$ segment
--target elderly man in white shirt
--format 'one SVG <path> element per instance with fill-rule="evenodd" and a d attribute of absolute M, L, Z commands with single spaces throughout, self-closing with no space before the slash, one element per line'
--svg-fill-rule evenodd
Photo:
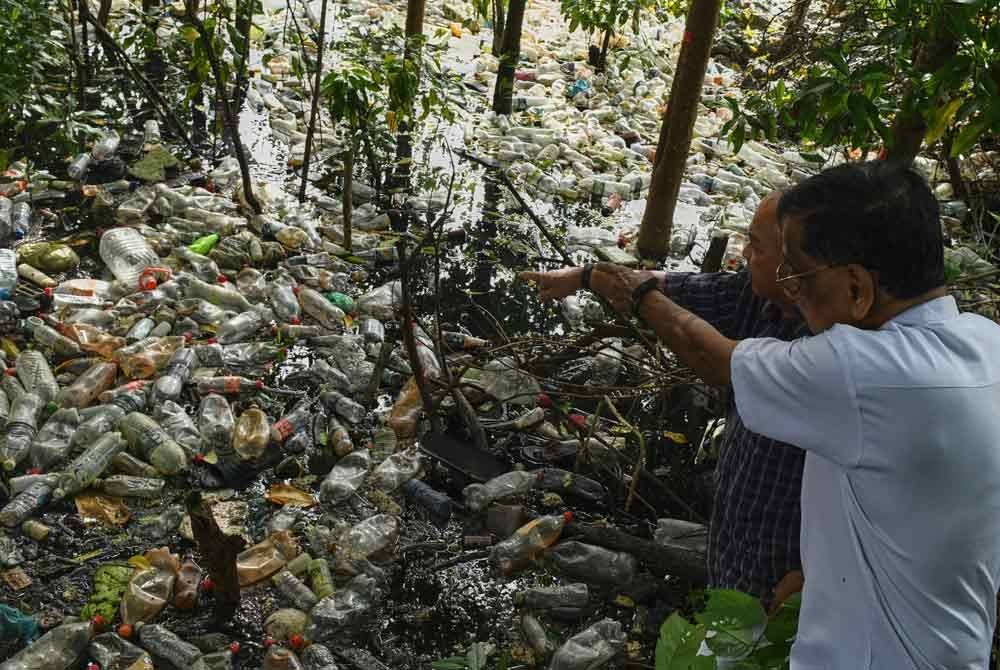
<path fill-rule="evenodd" d="M 785 257 L 777 277 L 815 335 L 790 342 L 767 339 L 730 340 L 656 290 L 648 274 L 606 264 L 596 266 L 590 285 L 623 312 L 640 316 L 679 357 L 710 383 L 732 384 L 738 412 L 749 429 L 807 450 L 803 482 L 801 550 L 805 582 L 798 634 L 790 656 L 793 670 L 833 669 L 986 668 L 989 662 L 1000 577 L 1000 325 L 977 315 L 962 314 L 944 288 L 943 243 L 936 200 L 917 174 L 882 162 L 837 166 L 801 183 L 782 196 L 779 206 Z"/>

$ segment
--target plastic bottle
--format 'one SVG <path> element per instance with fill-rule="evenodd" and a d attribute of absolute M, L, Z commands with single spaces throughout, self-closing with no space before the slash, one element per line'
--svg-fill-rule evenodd
<path fill-rule="evenodd" d="M 288 599 L 297 608 L 308 612 L 319 600 L 316 595 L 303 581 L 299 579 L 286 569 L 280 571 L 271 578 L 272 583 L 278 591 Z"/>
<path fill-rule="evenodd" d="M 111 387 L 117 376 L 118 367 L 116 363 L 103 361 L 94 364 L 83 373 L 71 384 L 60 391 L 56 399 L 57 403 L 63 407 L 83 408 L 88 406 L 103 392 Z"/>
<path fill-rule="evenodd" d="M 378 591 L 375 579 L 361 573 L 332 595 L 319 601 L 310 613 L 310 623 L 306 630 L 306 638 L 315 641 L 325 641 L 335 639 L 343 630 L 354 628 L 363 624 L 378 597 Z"/>
<path fill-rule="evenodd" d="M 13 296 L 18 277 L 17 268 L 17 259 L 15 251 L 9 248 L 0 248 L 0 300 L 8 300 Z"/>
<path fill-rule="evenodd" d="M 302 670 L 303 666 L 293 651 L 284 647 L 273 645 L 267 651 L 263 659 L 261 669 L 264 670 Z"/>
<path fill-rule="evenodd" d="M 316 558 L 309 561 L 308 573 L 312 589 L 316 596 L 320 599 L 330 596 L 334 593 L 333 579 L 328 562 L 325 558 Z"/>
<path fill-rule="evenodd" d="M 295 285 L 288 277 L 280 276 L 268 285 L 267 293 L 276 318 L 282 322 L 295 324 L 299 323 L 300 306 L 294 290 Z"/>
<path fill-rule="evenodd" d="M 95 160 L 101 161 L 112 155 L 118 148 L 120 141 L 120 135 L 113 129 L 108 129 L 102 136 L 92 147 L 91 153 Z"/>
<path fill-rule="evenodd" d="M 67 357 L 79 356 L 81 347 L 74 341 L 59 333 L 36 316 L 30 316 L 25 321 L 25 327 L 35 342 L 45 348 L 50 349 L 57 355 Z M 2 265 L 2 258 L 0 258 L 0 265 Z M 0 269 L 0 275 L 2 275 L 2 269 Z"/>
<path fill-rule="evenodd" d="M 415 477 L 421 470 L 423 466 L 422 456 L 415 446 L 393 454 L 387 458 L 374 469 L 372 476 L 373 483 L 379 488 L 387 492 L 393 491 L 407 481 Z"/>
<path fill-rule="evenodd" d="M 38 432 L 30 448 L 28 458 L 31 466 L 44 471 L 63 460 L 69 455 L 71 448 L 71 439 L 80 422 L 79 412 L 74 408 L 62 408 L 53 413 Z"/>
<path fill-rule="evenodd" d="M 43 406 L 41 398 L 36 393 L 24 393 L 17 397 L 11 404 L 10 414 L 7 421 L 0 456 L 5 471 L 10 472 L 26 457 L 37 432 L 37 420 Z"/>
<path fill-rule="evenodd" d="M 179 258 L 186 262 L 195 276 L 204 281 L 211 282 L 215 282 L 226 277 L 222 274 L 217 264 L 211 258 L 195 252 L 185 246 L 178 246 L 173 249 L 173 253 Z"/>
<path fill-rule="evenodd" d="M 625 636 L 619 623 L 610 619 L 603 619 L 566 641 L 555 653 L 549 666 L 549 670 L 586 670 L 603 667 L 621 651 L 625 644 Z"/>
<path fill-rule="evenodd" d="M 153 465 L 158 471 L 165 475 L 173 475 L 185 469 L 187 462 L 187 455 L 181 447 L 152 417 L 140 412 L 132 412 L 123 417 L 117 425 L 128 445 L 130 452 Z"/>
<path fill-rule="evenodd" d="M 253 308 L 247 299 L 230 285 L 209 284 L 191 275 L 183 274 L 178 277 L 178 281 L 187 297 L 200 298 L 220 307 L 240 313 L 249 311 Z"/>
<path fill-rule="evenodd" d="M 571 495 L 595 503 L 601 502 L 605 496 L 605 489 L 599 482 L 578 474 L 556 468 L 545 468 L 535 473 L 538 479 L 537 488 L 548 491 Z"/>
<path fill-rule="evenodd" d="M 531 564 L 540 554 L 557 541 L 566 523 L 572 520 L 572 512 L 567 512 L 561 515 L 549 515 L 540 517 L 519 528 L 511 537 L 494 546 L 490 555 L 490 562 L 496 566 L 503 575 L 509 575 Z"/>
<path fill-rule="evenodd" d="M 142 234 L 132 228 L 120 227 L 105 232 L 101 237 L 99 251 L 102 260 L 118 281 L 130 287 L 138 287 L 139 275 L 149 267 L 159 264 L 159 258 Z"/>
<path fill-rule="evenodd" d="M 475 483 L 467 486 L 463 489 L 463 495 L 466 506 L 474 512 L 481 512 L 493 502 L 500 499 L 520 495 L 534 488 L 538 476 L 530 472 L 514 470 L 494 478 L 482 484 Z"/>
<path fill-rule="evenodd" d="M 207 452 L 212 451 L 225 451 L 231 446 L 235 423 L 235 419 L 228 401 L 223 396 L 216 394 L 209 394 L 203 398 L 199 408 L 198 419 L 198 427 L 202 440 L 203 450 Z"/>
<path fill-rule="evenodd" d="M 198 379 L 196 384 L 199 394 L 208 394 L 212 393 L 223 394 L 236 394 L 244 392 L 259 391 L 263 386 L 263 382 L 259 380 L 253 380 L 239 376 L 232 375 L 220 377 L 205 377 Z"/>
<path fill-rule="evenodd" d="M 364 481 L 371 467 L 371 457 L 369 451 L 364 448 L 346 455 L 334 466 L 323 481 L 320 487 L 320 498 L 323 502 L 331 504 L 338 504 L 351 496 Z"/>
<path fill-rule="evenodd" d="M 202 438 L 194 422 L 187 414 L 183 407 L 170 400 L 155 404 L 154 418 L 181 447 L 190 455 L 199 454 L 202 444 Z"/>
<path fill-rule="evenodd" d="M 564 607 L 575 608 L 582 608 L 588 605 L 590 593 L 586 583 L 573 583 L 567 585 L 548 587 L 532 587 L 516 596 L 515 601 L 520 606 L 534 610 L 545 610 Z"/>
<path fill-rule="evenodd" d="M 79 348 L 83 351 L 96 354 L 104 358 L 111 359 L 116 353 L 120 353 L 126 344 L 124 339 L 114 336 L 95 326 L 85 323 L 74 323 L 64 325 L 60 330 L 67 336 L 79 343 Z"/>
<path fill-rule="evenodd" d="M 142 349 L 134 353 L 130 353 L 117 357 L 123 374 L 130 379 L 148 379 L 154 377 L 160 369 L 165 366 L 176 351 L 185 345 L 187 338 L 179 336 L 169 336 L 158 338 L 149 338 L 133 346 L 142 345 Z"/>
<path fill-rule="evenodd" d="M 149 119 L 144 124 L 144 144 L 147 146 L 157 145 L 161 143 L 161 136 L 159 124 L 156 119 Z"/>
<path fill-rule="evenodd" d="M 280 531 L 269 536 L 261 542 L 241 552 L 237 557 L 237 569 L 240 586 L 244 588 L 269 578 L 285 566 L 288 561 L 295 557 L 297 551 L 297 547 L 294 540 L 288 531 Z"/>
<path fill-rule="evenodd" d="M 192 555 L 186 554 L 183 559 L 175 583 L 172 603 L 177 609 L 186 610 L 194 609 L 198 603 L 199 593 L 203 572 L 199 565 L 195 562 Z"/>
<path fill-rule="evenodd" d="M 28 202 L 16 202 L 12 208 L 11 223 L 15 239 L 22 239 L 27 235 L 30 230 L 32 214 L 30 206 Z"/>
<path fill-rule="evenodd" d="M 156 499 L 161 497 L 165 483 L 163 479 L 126 475 L 114 475 L 97 481 L 95 485 L 106 494 L 123 497 L 133 497 L 149 499 Z"/>
<path fill-rule="evenodd" d="M 175 401 L 179 398 L 185 384 L 190 378 L 192 372 L 197 362 L 195 352 L 189 348 L 181 348 L 174 352 L 168 362 L 164 373 L 156 381 L 151 392 L 151 402 L 155 405 L 168 400 Z"/>
<path fill-rule="evenodd" d="M 397 516 L 385 514 L 378 514 L 360 522 L 347 531 L 340 539 L 338 546 L 338 553 L 354 560 L 366 559 L 370 556 L 386 549 L 395 543 L 399 534 L 399 521 Z"/>
<path fill-rule="evenodd" d="M 148 337 L 157 324 L 151 317 L 144 317 L 136 322 L 127 332 L 125 338 L 126 342 L 133 343 Z"/>
<path fill-rule="evenodd" d="M 59 390 L 59 386 L 56 381 L 48 362 L 42 353 L 36 350 L 27 350 L 18 355 L 15 363 L 17 375 L 26 391 L 38 395 L 44 404 L 54 400 Z"/>
<path fill-rule="evenodd" d="M 74 494 L 89 486 L 101 475 L 111 462 L 114 456 L 125 448 L 126 444 L 120 433 L 114 432 L 105 434 L 70 463 L 60 474 L 58 486 L 52 493 L 57 500 Z"/>
<path fill-rule="evenodd" d="M 128 641 L 115 633 L 108 632 L 97 636 L 91 642 L 88 649 L 89 656 L 99 664 L 102 670 L 112 670 L 116 669 L 131 670 L 154 670 L 153 661 L 148 652 Z"/>
<path fill-rule="evenodd" d="M 439 528 L 444 528 L 451 519 L 452 509 L 450 497 L 434 489 L 419 479 L 411 479 L 403 484 L 401 489 L 406 499 L 412 503 L 418 504 L 426 510 L 432 523 Z"/>
<path fill-rule="evenodd" d="M 301 660 L 305 670 L 338 670 L 335 657 L 330 649 L 323 644 L 313 643 L 304 650 L 301 655 Z"/>
<path fill-rule="evenodd" d="M 239 314 L 221 324 L 218 328 L 216 336 L 217 341 L 222 344 L 228 344 L 245 341 L 253 338 L 256 334 L 267 326 L 273 319 L 274 315 L 268 309 L 250 309 Z"/>
<path fill-rule="evenodd" d="M 638 567 L 636 558 L 632 555 L 574 541 L 562 542 L 551 550 L 548 554 L 553 563 L 560 572 L 571 578 L 599 584 L 625 584 L 634 580 Z"/>
<path fill-rule="evenodd" d="M 357 424 L 362 422 L 367 414 L 367 412 L 364 407 L 350 398 L 337 391 L 330 390 L 320 394 L 320 400 L 327 409 L 353 424 Z"/>
<path fill-rule="evenodd" d="M 129 582 L 121 602 L 121 618 L 123 623 L 134 625 L 139 622 L 150 622 L 167 605 L 171 596 L 179 567 L 178 559 L 164 547 L 146 552 L 145 557 L 152 567 L 135 574 Z"/>
<path fill-rule="evenodd" d="M 525 639 L 537 655 L 542 659 L 547 658 L 551 655 L 555 648 L 548 635 L 543 625 L 538 618 L 529 613 L 523 613 L 520 620 L 521 630 Z"/>
<path fill-rule="evenodd" d="M 80 621 L 57 626 L 4 662 L 0 664 L 0 670 L 70 670 L 83 656 L 94 633 L 93 624 L 88 621 Z"/>
<path fill-rule="evenodd" d="M 337 417 L 330 416 L 327 421 L 326 438 L 326 446 L 338 457 L 344 457 L 353 452 L 354 446 L 352 441 L 348 432 L 336 418 Z"/>
<path fill-rule="evenodd" d="M 112 459 L 111 469 L 117 473 L 138 477 L 142 477 L 151 479 L 155 479 L 161 476 L 159 472 L 151 465 L 125 452 L 121 452 Z"/>
<path fill-rule="evenodd" d="M 0 510 L 0 524 L 8 528 L 16 527 L 35 514 L 48 504 L 52 497 L 53 486 L 47 481 L 38 481 L 19 493 Z"/>
<path fill-rule="evenodd" d="M 256 407 L 252 407 L 244 411 L 235 422 L 232 443 L 234 451 L 245 460 L 256 460 L 263 454 L 267 447 L 270 437 L 270 428 L 267 416 L 263 411 Z"/>
<path fill-rule="evenodd" d="M 311 425 L 312 415 L 311 409 L 312 401 L 306 400 L 296 405 L 293 409 L 282 417 L 272 425 L 270 433 L 272 441 L 276 442 L 280 444 L 294 434 Z"/>
<path fill-rule="evenodd" d="M 137 627 L 137 634 L 139 642 L 143 647 L 157 658 L 167 660 L 173 667 L 181 669 L 190 669 L 202 656 L 202 652 L 194 645 L 185 641 L 163 625 L 145 623 Z"/>
<path fill-rule="evenodd" d="M 299 286 L 297 290 L 298 301 L 302 310 L 325 328 L 336 331 L 343 330 L 345 315 L 343 311 L 334 305 L 324 296 L 313 288 Z"/>

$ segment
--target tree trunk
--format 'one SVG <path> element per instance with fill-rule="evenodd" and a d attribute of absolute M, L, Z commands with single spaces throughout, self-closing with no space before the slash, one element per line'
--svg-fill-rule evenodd
<path fill-rule="evenodd" d="M 242 551 L 246 543 L 242 537 L 224 534 L 219 527 L 212 511 L 198 492 L 192 492 L 186 500 L 186 507 L 191 520 L 192 531 L 208 573 L 214 582 L 215 616 L 218 622 L 230 622 L 240 606 L 241 594 L 236 562 L 237 555 Z"/>
<path fill-rule="evenodd" d="M 302 168 L 302 175 L 298 198 L 300 202 L 304 203 L 312 151 L 312 146 L 318 112 L 323 65 L 325 34 L 325 25 L 327 13 L 328 0 L 322 0 L 320 23 L 318 37 L 318 47 L 316 63 L 316 70 L 313 89 L 309 122 Z"/>
<path fill-rule="evenodd" d="M 231 102 L 226 93 L 226 82 L 222 75 L 217 54 L 214 49 L 211 36 L 207 32 L 204 24 L 193 9 L 193 4 L 189 0 L 187 17 L 196 30 L 211 67 L 216 84 L 216 93 L 219 99 L 226 129 L 232 143 L 235 156 L 241 171 L 243 190 L 243 194 L 247 204 L 255 214 L 260 214 L 262 209 L 254 194 L 248 162 L 239 132 L 237 113 L 233 109 Z"/>
<path fill-rule="evenodd" d="M 779 59 L 790 53 L 804 25 L 810 5 L 812 0 L 796 0 L 788 20 L 786 24 L 784 34 L 775 54 L 775 58 Z"/>
<path fill-rule="evenodd" d="M 100 0 L 100 4 L 98 16 L 98 21 L 102 26 L 106 28 L 108 23 L 109 18 L 112 7 L 112 0 Z"/>
<path fill-rule="evenodd" d="M 86 99 L 86 88 L 89 77 L 90 65 L 89 44 L 88 35 L 90 27 L 85 17 L 89 14 L 89 6 L 84 7 L 87 0 L 78 0 L 79 22 L 81 29 L 81 59 L 79 71 L 79 99 L 78 104 L 82 109 L 87 109 Z"/>
<path fill-rule="evenodd" d="M 505 28 L 505 10 L 503 0 L 493 0 L 492 4 L 493 10 L 493 29 L 492 52 L 493 56 L 499 58 L 502 52 L 503 36 Z"/>
<path fill-rule="evenodd" d="M 611 38 L 613 34 L 613 30 L 609 27 L 605 32 L 599 57 L 598 56 L 597 71 L 602 72 L 606 71 L 607 55 Z"/>
<path fill-rule="evenodd" d="M 348 150 L 344 158 L 344 173 L 342 203 L 343 227 L 343 245 L 346 250 L 351 251 L 352 243 L 351 239 L 353 200 L 352 187 L 353 189 L 353 177 L 354 157 L 356 152 L 357 142 L 353 137 L 350 140 Z"/>
<path fill-rule="evenodd" d="M 638 250 L 643 257 L 660 259 L 667 255 L 675 206 L 692 138 L 704 77 L 719 16 L 721 0 L 692 0 L 686 23 L 684 35 L 666 112 L 662 123 L 653 171 L 651 187 L 638 237 Z"/>
<path fill-rule="evenodd" d="M 498 114 L 510 115 L 512 107 L 513 84 L 517 65 L 520 59 L 520 45 L 526 0 L 511 0 L 508 9 L 506 24 L 503 37 L 501 53 L 493 100 L 493 111 Z"/>
<path fill-rule="evenodd" d="M 405 56 L 406 60 L 411 60 L 417 47 L 417 43 L 413 38 L 421 37 L 423 34 L 423 27 L 426 3 L 426 0 L 408 0 L 405 28 L 406 45 L 405 48 Z"/>

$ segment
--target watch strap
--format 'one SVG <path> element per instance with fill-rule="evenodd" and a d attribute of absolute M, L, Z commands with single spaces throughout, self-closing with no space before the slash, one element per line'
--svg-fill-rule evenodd
<path fill-rule="evenodd" d="M 632 309 L 633 315 L 637 318 L 641 318 L 639 313 L 642 302 L 647 293 L 660 289 L 660 280 L 656 277 L 650 277 L 635 287 L 632 294 Z"/>
<path fill-rule="evenodd" d="M 594 265 L 590 264 L 586 264 L 582 267 L 581 280 L 581 286 L 583 289 L 590 290 L 590 280 Z"/>

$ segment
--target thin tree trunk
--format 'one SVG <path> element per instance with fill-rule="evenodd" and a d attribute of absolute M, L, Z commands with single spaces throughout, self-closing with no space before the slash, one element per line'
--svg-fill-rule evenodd
<path fill-rule="evenodd" d="M 809 8 L 812 0 L 795 0 L 791 14 L 786 24 L 783 37 L 778 47 L 774 57 L 778 59 L 782 58 L 791 52 L 805 23 Z"/>
<path fill-rule="evenodd" d="M 352 192 L 353 188 L 353 176 L 354 158 L 357 148 L 357 141 L 352 137 L 350 140 L 348 150 L 344 158 L 344 173 L 342 203 L 343 227 L 343 244 L 344 248 L 350 251 L 352 247 L 351 235 L 352 227 L 353 196 Z"/>
<path fill-rule="evenodd" d="M 405 51 L 405 59 L 409 61 L 417 54 L 413 53 L 419 48 L 419 43 L 415 38 L 422 37 L 426 4 L 426 0 L 408 0 L 405 27 L 405 36 L 406 40 Z"/>
<path fill-rule="evenodd" d="M 613 31 L 610 27 L 605 32 L 599 57 L 597 67 L 598 71 L 603 72 L 605 71 L 607 62 L 607 55 Z"/>
<path fill-rule="evenodd" d="M 224 534 L 219 527 L 211 509 L 201 497 L 200 492 L 192 492 L 186 500 L 186 505 L 191 521 L 192 531 L 208 572 L 215 584 L 215 617 L 218 622 L 229 622 L 239 608 L 241 596 L 236 560 L 246 543 L 241 536 Z"/>
<path fill-rule="evenodd" d="M 98 16 L 98 21 L 105 29 L 107 26 L 112 6 L 112 0 L 100 0 L 100 4 Z"/>
<path fill-rule="evenodd" d="M 704 77 L 719 16 L 721 0 L 692 0 L 686 23 L 684 35 L 666 112 L 662 123 L 653 171 L 651 187 L 640 229 L 638 240 L 638 252 L 645 258 L 662 258 L 667 255 L 674 212 L 685 165 L 693 134 Z"/>
<path fill-rule="evenodd" d="M 516 67 L 520 59 L 520 45 L 526 0 L 511 0 L 508 9 L 502 44 L 498 73 L 495 85 L 493 101 L 493 111 L 498 114 L 510 115 L 512 108 L 513 85 Z"/>
<path fill-rule="evenodd" d="M 493 29 L 492 52 L 493 56 L 499 58 L 502 52 L 503 35 L 505 30 L 505 10 L 503 0 L 493 0 L 492 4 L 493 12 Z"/>
<path fill-rule="evenodd" d="M 318 112 L 323 65 L 325 34 L 325 27 L 327 12 L 328 0 L 322 0 L 316 67 L 309 123 L 307 131 L 305 151 L 303 159 L 302 176 L 298 197 L 301 203 L 305 200 L 306 190 L 312 151 L 312 146 Z"/>
<path fill-rule="evenodd" d="M 218 58 L 215 52 L 211 37 L 208 33 L 204 24 L 193 9 L 193 4 L 188 0 L 187 11 L 188 19 L 197 31 L 211 67 L 216 84 L 216 91 L 220 101 L 226 128 L 232 142 L 235 155 L 241 171 L 244 198 L 251 209 L 257 214 L 261 213 L 262 209 L 254 194 L 248 163 L 243 145 L 239 133 L 238 120 L 226 92 L 226 82 L 222 76 Z"/>
<path fill-rule="evenodd" d="M 89 43 L 88 37 L 89 29 L 88 23 L 86 17 L 89 13 L 89 6 L 85 6 L 88 0 L 78 0 L 79 22 L 81 29 L 81 61 L 79 71 L 79 104 L 81 108 L 86 109 L 86 87 L 88 82 L 90 66 Z"/>

